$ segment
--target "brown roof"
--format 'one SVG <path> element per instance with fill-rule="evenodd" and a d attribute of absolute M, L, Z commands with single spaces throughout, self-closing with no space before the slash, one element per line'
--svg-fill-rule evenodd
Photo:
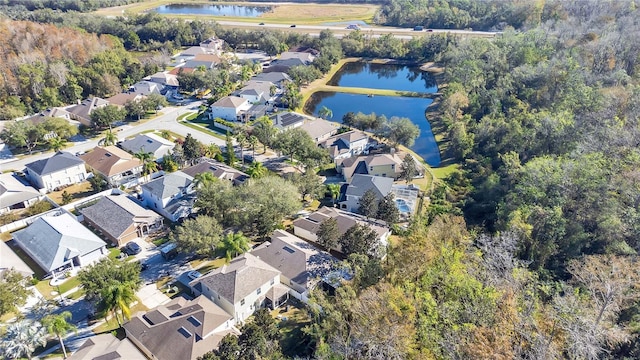
<path fill-rule="evenodd" d="M 233 96 L 227 96 L 222 98 L 215 102 L 212 106 L 231 108 L 237 108 L 247 102 L 247 100 L 241 97 Z"/>
<path fill-rule="evenodd" d="M 141 161 L 130 154 L 114 146 L 101 147 L 97 146 L 91 151 L 80 156 L 86 163 L 89 166 L 100 173 L 108 177 L 134 169 L 142 165 Z"/>
<path fill-rule="evenodd" d="M 190 283 L 193 288 L 197 283 L 201 283 L 221 296 L 233 304 L 241 300 L 261 286 L 278 275 L 280 272 L 251 254 L 245 253 L 223 266 Z"/>
<path fill-rule="evenodd" d="M 141 353 L 129 339 L 120 340 L 110 333 L 104 333 L 88 338 L 79 349 L 67 359 L 72 360 L 116 360 L 120 359 L 125 360 L 147 360 L 146 356 Z"/>
<path fill-rule="evenodd" d="M 177 298 L 146 313 L 137 315 L 124 325 L 128 338 L 134 339 L 160 360 L 193 360 L 216 348 L 222 337 L 229 333 L 238 334 L 236 328 L 224 326 L 233 317 L 202 295 L 193 300 L 187 300 L 183 298 Z"/>
<path fill-rule="evenodd" d="M 177 75 L 181 73 L 187 74 L 195 71 L 195 68 L 194 68 L 177 67 L 168 72 L 172 75 Z"/>
<path fill-rule="evenodd" d="M 327 134 L 335 134 L 338 130 L 339 124 L 332 122 L 319 118 L 313 120 L 307 120 L 299 127 L 306 132 L 315 140 Z"/>
<path fill-rule="evenodd" d="M 394 171 L 396 174 L 400 174 L 403 160 L 396 154 L 375 154 L 373 155 L 361 156 L 344 159 L 341 163 L 342 171 L 346 179 L 351 178 L 354 174 L 360 163 L 364 163 L 364 167 L 361 168 L 367 171 L 362 174 L 369 174 L 368 169 L 370 167 L 389 165 L 395 165 Z M 389 177 L 394 177 L 395 174 L 389 174 Z"/>
<path fill-rule="evenodd" d="M 121 93 L 108 98 L 107 100 L 110 104 L 118 106 L 124 106 L 127 102 L 132 101 L 139 101 L 147 97 L 145 96 L 140 94 L 132 93 Z"/>
<path fill-rule="evenodd" d="M 218 55 L 214 54 L 197 54 L 193 59 L 193 60 L 198 61 L 209 61 L 214 62 L 218 64 L 222 62 L 222 60 Z"/>

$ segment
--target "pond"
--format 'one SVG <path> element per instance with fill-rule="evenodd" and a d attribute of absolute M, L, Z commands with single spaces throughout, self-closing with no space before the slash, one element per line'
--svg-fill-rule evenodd
<path fill-rule="evenodd" d="M 153 10 L 160 14 L 183 15 L 203 15 L 220 16 L 243 17 L 257 17 L 267 12 L 271 11 L 271 7 L 267 6 L 256 6 L 234 5 L 218 5 L 196 4 L 171 4 L 158 7 Z"/>
<path fill-rule="evenodd" d="M 394 90 L 427 93 L 435 93 L 437 90 L 437 85 L 435 79 L 431 74 L 422 71 L 417 67 L 411 67 L 403 65 L 385 64 L 379 64 L 363 62 L 348 62 L 329 80 L 328 84 L 335 86 L 353 87 Z"/>
<path fill-rule="evenodd" d="M 306 109 L 311 113 L 317 116 L 318 110 L 325 106 L 332 111 L 333 116 L 330 120 L 341 122 L 344 115 L 348 112 L 361 112 L 367 114 L 374 112 L 378 115 L 384 115 L 388 118 L 395 116 L 408 118 L 420 128 L 420 134 L 411 149 L 421 156 L 430 166 L 439 166 L 441 160 L 440 153 L 429 123 L 425 116 L 425 110 L 433 101 L 432 99 L 413 97 L 375 96 L 370 98 L 366 95 L 330 92 L 316 92 L 310 98 L 306 105 Z"/>

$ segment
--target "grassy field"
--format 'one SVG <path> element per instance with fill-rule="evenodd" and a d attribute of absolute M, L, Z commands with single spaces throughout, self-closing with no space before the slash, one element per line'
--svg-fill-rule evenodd
<path fill-rule="evenodd" d="M 359 20 L 371 23 L 379 6 L 375 5 L 335 4 L 300 4 L 286 3 L 272 6 L 272 10 L 258 17 L 209 16 L 205 15 L 170 15 L 173 17 L 187 19 L 208 19 L 254 23 L 261 22 L 288 24 L 292 23 L 301 24 L 319 24 L 329 22 L 338 22 Z M 213 4 L 210 2 L 199 0 L 152 0 L 139 3 L 97 10 L 95 14 L 106 16 L 115 16 L 122 15 L 127 12 L 136 14 L 151 10 L 159 6 L 178 3 L 191 4 Z M 256 6 L 256 3 L 238 2 L 215 3 L 219 4 L 228 4 Z M 270 4 L 257 4 L 263 6 L 271 6 Z"/>
<path fill-rule="evenodd" d="M 82 182 L 68 187 L 60 191 L 51 192 L 48 196 L 58 204 L 62 206 L 62 193 L 66 191 L 66 192 L 72 196 L 72 201 L 76 201 L 83 198 L 87 197 L 96 193 L 92 188 L 90 183 L 87 180 Z"/>

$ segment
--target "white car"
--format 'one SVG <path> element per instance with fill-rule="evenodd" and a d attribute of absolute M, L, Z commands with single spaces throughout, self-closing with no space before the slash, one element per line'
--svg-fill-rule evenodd
<path fill-rule="evenodd" d="M 189 279 L 194 280 L 202 276 L 203 275 L 199 272 L 195 270 L 194 270 L 187 272 L 187 277 L 188 275 Z"/>

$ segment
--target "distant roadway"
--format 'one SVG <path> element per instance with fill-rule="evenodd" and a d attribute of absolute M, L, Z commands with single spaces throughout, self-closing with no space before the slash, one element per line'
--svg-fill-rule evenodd
<path fill-rule="evenodd" d="M 326 25 L 309 25 L 290 23 L 292 24 L 277 24 L 265 22 L 261 26 L 259 23 L 234 21 L 223 21 L 215 20 L 218 24 L 224 27 L 235 28 L 242 28 L 254 30 L 264 29 L 281 30 L 310 34 L 312 36 L 318 36 L 321 31 L 327 29 L 331 30 L 337 37 L 341 37 L 346 34 L 354 30 L 346 29 L 347 24 L 330 26 Z M 431 34 L 446 33 L 464 36 L 487 37 L 494 37 L 498 32 L 475 31 L 469 30 L 439 29 L 427 29 L 420 31 L 416 31 L 411 28 L 402 28 L 375 26 L 361 26 L 360 30 L 365 33 L 372 33 L 377 37 L 387 34 L 393 34 L 396 38 L 407 39 L 417 36 L 423 36 Z M 290 25 L 296 25 L 294 28 Z"/>

